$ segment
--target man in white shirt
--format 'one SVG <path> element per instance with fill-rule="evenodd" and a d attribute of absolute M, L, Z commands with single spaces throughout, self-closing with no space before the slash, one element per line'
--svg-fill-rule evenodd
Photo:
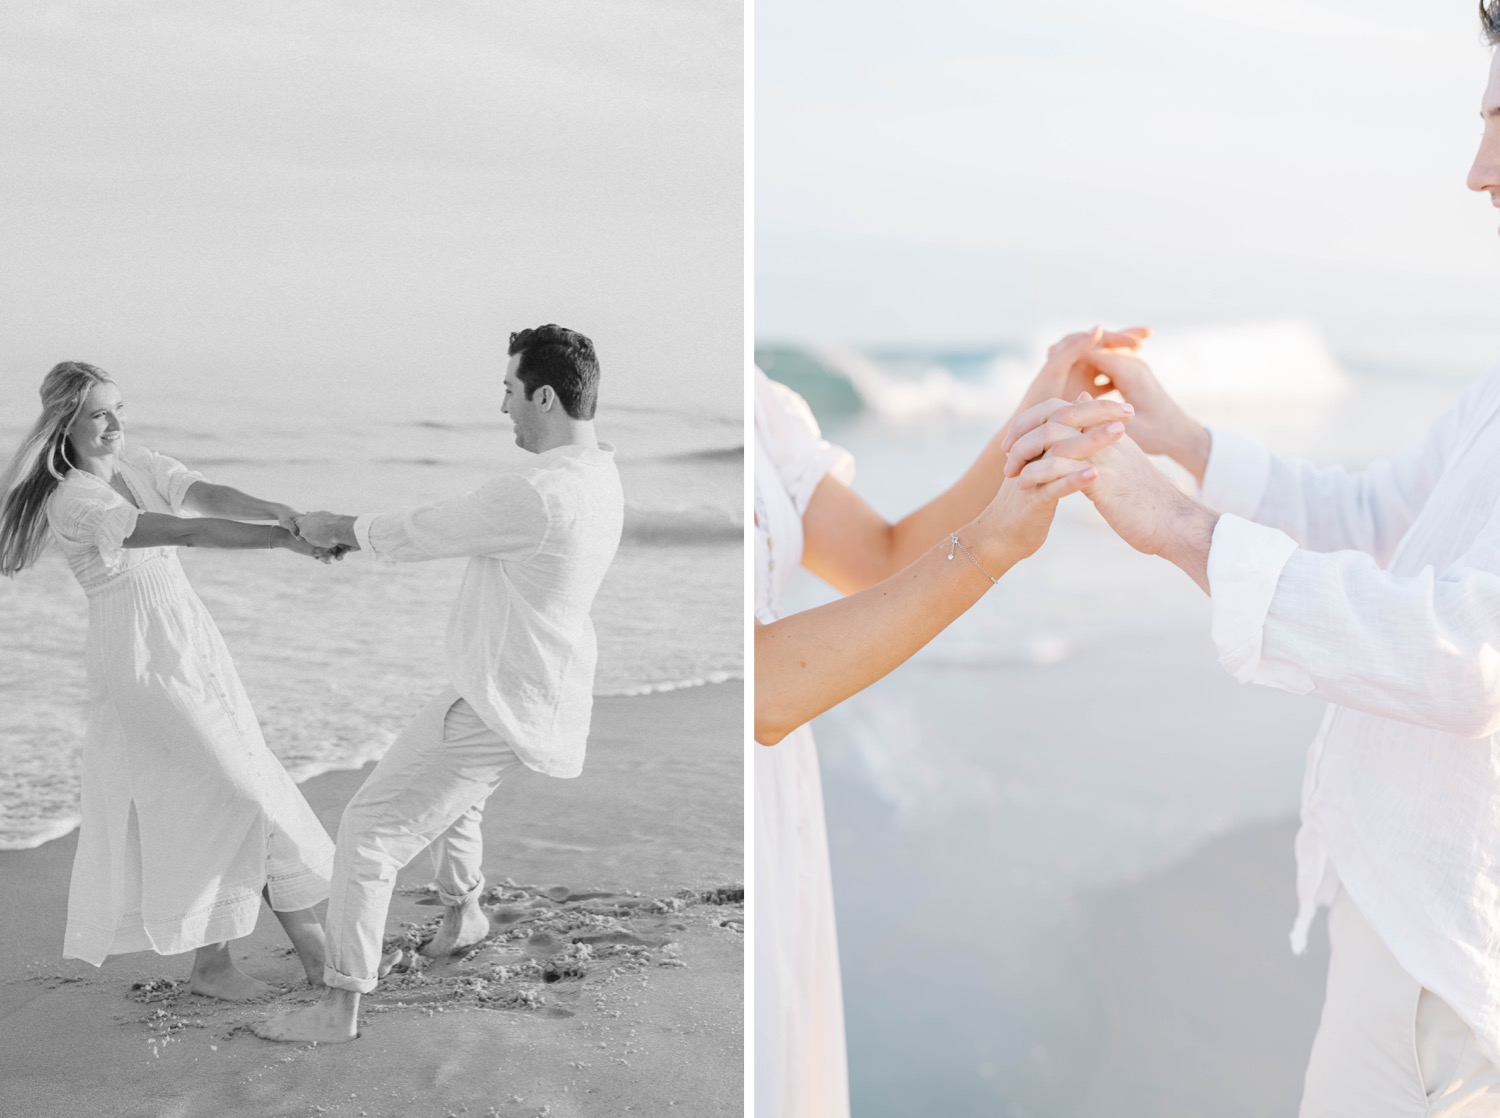
<path fill-rule="evenodd" d="M 1291 937 L 1300 952 L 1317 907 L 1329 904 L 1330 966 L 1324 1011 L 1306 1073 L 1302 1116 L 1500 1115 L 1500 511 L 1500 365 L 1478 380 L 1422 439 L 1355 475 L 1282 460 L 1248 439 L 1195 423 L 1157 384 L 1148 366 L 1132 353 L 1100 350 L 1046 390 L 1056 398 L 1021 415 L 1012 426 L 1010 473 L 1073 431 L 1066 399 L 1115 387 L 1136 409 L 1127 437 L 1092 457 L 1100 477 L 1084 490 L 1114 529 L 1132 546 L 1175 563 L 1212 597 L 1212 635 L 1223 665 L 1239 680 L 1327 696 L 1331 706 L 1308 757 L 1297 846 L 1299 910 Z M 1482 106 L 1484 135 L 1467 183 L 1500 205 L 1500 52 L 1495 53 Z M 1170 455 L 1199 479 L 1202 503 L 1180 492 L 1153 467 L 1143 451 Z M 1481 7 L 1490 44 L 1500 44 L 1500 0 L 1487 0 Z"/>
<path fill-rule="evenodd" d="M 394 743 L 346 809 L 340 826 L 328 913 L 325 994 L 317 1005 L 259 1023 L 256 1033 L 270 1040 L 340 1042 L 356 1038 L 360 996 L 377 985 L 385 920 L 397 871 L 429 845 L 436 844 L 442 925 L 423 953 L 436 955 L 460 952 L 488 936 L 490 924 L 478 901 L 484 887 L 480 825 L 485 799 L 518 764 L 555 777 L 575 777 L 581 771 L 590 719 L 596 648 L 589 608 L 617 549 L 623 521 L 623 497 L 611 447 L 594 437 L 598 365 L 590 340 L 573 331 L 550 324 L 511 335 L 502 409 L 514 422 L 516 443 L 537 457 L 510 467 L 472 493 L 427 508 L 356 517 L 314 512 L 298 519 L 301 536 L 396 562 L 468 556 L 470 561 L 446 631 L 446 659 L 452 685 L 432 700 Z"/>

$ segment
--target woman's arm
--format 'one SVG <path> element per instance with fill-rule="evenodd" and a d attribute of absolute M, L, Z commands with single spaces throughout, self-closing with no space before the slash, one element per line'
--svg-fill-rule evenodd
<path fill-rule="evenodd" d="M 1067 460 L 1086 457 L 1120 438 L 1124 424 L 1111 422 L 1059 440 L 1055 454 L 1028 464 L 1019 477 L 1002 485 L 993 500 L 955 534 L 972 559 L 945 537 L 901 571 L 853 596 L 755 628 L 755 740 L 764 745 L 775 745 L 788 733 L 879 679 L 919 650 L 980 598 L 1001 575 L 1041 546 L 1048 532 L 1057 502 L 1098 476 L 1089 463 Z M 1105 413 L 1107 401 L 1089 401 L 1088 409 Z M 804 521 L 817 515 L 811 504 Z"/>
<path fill-rule="evenodd" d="M 804 518 L 803 565 L 845 594 L 866 589 L 906 568 L 936 543 L 979 514 L 995 496 L 1003 480 L 1007 456 L 1003 430 L 994 436 L 958 481 L 934 499 L 893 524 L 836 478 L 825 477 L 814 493 Z M 1080 374 L 1081 360 L 1092 348 L 1105 345 L 1136 346 L 1146 332 L 1138 327 L 1126 332 L 1106 333 L 1100 330 L 1072 335 L 1055 345 L 1022 404 L 1037 405 L 1050 396 L 1073 400 L 1078 394 L 1049 393 L 1033 399 L 1041 388 L 1055 384 L 1061 390 L 1073 386 L 1070 377 L 1091 381 L 1094 373 Z M 1096 419 L 1097 424 L 1128 417 L 1130 410 L 1113 403 L 1109 416 Z"/>
<path fill-rule="evenodd" d="M 293 522 L 298 512 L 287 505 L 260 499 L 228 486 L 196 481 L 188 488 L 183 498 L 183 507 L 205 516 L 244 521 L 276 521 L 286 528 L 293 529 Z"/>
<path fill-rule="evenodd" d="M 317 549 L 283 527 L 259 524 L 246 524 L 231 520 L 199 517 L 183 518 L 157 513 L 141 513 L 137 518 L 134 530 L 124 541 L 123 546 L 129 548 L 172 546 L 201 547 L 220 549 L 259 549 L 284 548 L 305 555 L 323 558 L 326 549 Z"/>

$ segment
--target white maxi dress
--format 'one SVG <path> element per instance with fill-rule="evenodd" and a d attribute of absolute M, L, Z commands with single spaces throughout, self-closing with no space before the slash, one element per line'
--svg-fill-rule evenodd
<path fill-rule="evenodd" d="M 755 1106 L 757 1118 L 848 1118 L 849 1108 L 842 994 L 819 764 L 811 731 L 804 725 L 773 747 L 755 747 Z M 815 417 L 801 397 L 757 371 L 755 398 L 755 604 L 757 620 L 767 624 L 779 618 L 782 588 L 802 559 L 802 516 L 819 482 L 830 473 L 847 483 L 853 476 L 853 459 L 822 439 Z"/>
<path fill-rule="evenodd" d="M 186 578 L 173 547 L 123 549 L 141 511 L 180 515 L 187 488 L 203 477 L 167 456 L 129 446 L 116 459 L 135 504 L 93 474 L 73 469 L 49 499 L 46 511 L 52 534 L 89 599 L 86 663 L 89 709 L 82 755 L 81 823 L 72 876 L 63 955 L 100 965 L 108 955 L 145 950 L 171 955 L 250 934 L 258 917 L 262 889 L 268 887 L 272 907 L 282 912 L 309 907 L 327 897 L 334 845 L 293 781 L 269 749 L 216 626 Z"/>

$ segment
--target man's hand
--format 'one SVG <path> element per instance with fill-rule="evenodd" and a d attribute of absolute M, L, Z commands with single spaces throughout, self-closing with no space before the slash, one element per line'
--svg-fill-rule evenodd
<path fill-rule="evenodd" d="M 341 557 L 343 551 L 358 549 L 358 544 L 353 532 L 354 517 L 320 511 L 302 514 L 295 518 L 295 533 L 313 546 L 329 549 L 342 549 L 336 557 Z"/>
<path fill-rule="evenodd" d="M 1085 489 L 1097 477 L 1092 459 L 1122 436 L 1130 416 L 1127 406 L 1116 401 L 1092 400 L 1084 394 L 1073 406 L 1056 399 L 1027 413 L 1036 417 L 1035 434 L 1026 445 L 1036 452 L 1029 461 L 1015 461 L 992 503 L 967 527 L 970 537 L 976 540 L 980 549 L 1010 566 L 1040 548 L 1050 529 L 1057 502 L 1069 493 Z M 1058 413 L 1088 429 L 1047 422 L 1048 416 Z"/>
<path fill-rule="evenodd" d="M 1131 350 L 1095 347 L 1081 353 L 1077 362 L 1091 381 L 1100 381 L 1091 390 L 1095 395 L 1115 390 L 1136 409 L 1136 417 L 1131 427 L 1131 437 L 1145 453 L 1168 455 L 1188 469 L 1201 485 L 1208 460 L 1211 438 L 1207 429 L 1188 415 L 1160 385 L 1149 365 Z"/>
<path fill-rule="evenodd" d="M 1108 390 L 1095 386 L 1097 371 L 1085 362 L 1086 355 L 1101 347 L 1129 352 L 1135 350 L 1151 334 L 1148 327 L 1130 327 L 1117 331 L 1106 331 L 1097 325 L 1091 330 L 1067 335 L 1049 348 L 1046 360 L 1026 392 L 1017 410 L 1025 411 L 1050 398 L 1074 400 L 1083 392 L 1096 396 Z"/>
<path fill-rule="evenodd" d="M 1088 429 L 1134 421 L 1134 407 L 1128 403 L 1094 399 L 1085 390 L 1071 404 L 1060 398 L 1047 399 L 1021 412 L 1011 421 L 1000 447 L 1008 452 L 1005 477 L 1017 477 L 1027 464 L 1050 452 L 1054 456 L 1080 460 L 1087 457 L 1100 443 L 1087 434 Z"/>
<path fill-rule="evenodd" d="M 298 534 L 297 520 L 302 514 L 289 506 L 279 505 L 274 507 L 275 518 L 279 525 L 294 534 Z"/>
<path fill-rule="evenodd" d="M 1010 452 L 1006 472 L 1024 486 L 1026 477 L 1053 459 L 1086 459 L 1097 475 L 1083 479 L 1079 489 L 1090 499 L 1113 530 L 1136 550 L 1168 559 L 1183 569 L 1207 592 L 1207 557 L 1218 515 L 1183 493 L 1155 467 L 1142 449 L 1129 437 L 1108 434 L 1129 420 L 1132 431 L 1138 419 L 1120 415 L 1112 421 L 1106 408 L 1112 401 L 1088 399 L 1086 392 L 1071 405 L 1061 400 L 1047 400 L 1017 417 L 1005 439 Z M 1059 462 L 1055 469 L 1068 468 Z"/>

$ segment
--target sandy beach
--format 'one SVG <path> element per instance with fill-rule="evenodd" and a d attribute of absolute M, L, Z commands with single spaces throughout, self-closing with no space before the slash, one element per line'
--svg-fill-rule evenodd
<path fill-rule="evenodd" d="M 887 1118 L 921 1112 L 1036 1118 L 1132 1118 L 1211 1114 L 1219 1118 L 1278 1118 L 1295 1112 L 1323 994 L 1328 942 L 1321 916 L 1304 957 L 1293 956 L 1287 938 L 1295 908 L 1293 838 L 1302 757 L 1322 710 L 1317 699 L 1237 684 L 1219 668 L 1206 635 L 1165 634 L 1081 649 L 1061 665 L 955 668 L 941 659 L 907 666 L 888 682 L 926 696 L 924 710 L 978 711 L 987 717 L 966 738 L 944 722 L 925 727 L 896 713 L 887 687 L 871 689 L 820 728 L 838 913 L 855 1114 Z"/>
<path fill-rule="evenodd" d="M 485 815 L 487 901 L 497 932 L 470 955 L 393 975 L 367 1001 L 360 1040 L 343 1046 L 280 1046 L 256 1038 L 244 1026 L 267 1012 L 312 1000 L 273 917 L 264 911 L 254 934 L 235 947 L 246 971 L 289 988 L 264 1004 L 230 1005 L 183 993 L 190 960 L 137 954 L 110 959 L 101 970 L 59 957 L 74 839 L 72 835 L 31 850 L 0 855 L 0 1078 L 7 1114 L 52 1118 L 107 1114 L 115 1118 L 300 1118 L 317 1115 L 377 1118 L 740 1114 L 743 1106 L 743 887 L 741 767 L 742 684 L 728 683 L 640 697 L 598 699 L 584 775 L 575 781 L 553 780 L 527 772 L 494 793 Z M 386 933 L 416 941 L 439 914 L 427 893 L 425 855 L 402 873 Z M 369 769 L 322 774 L 301 786 L 330 832 Z"/>

